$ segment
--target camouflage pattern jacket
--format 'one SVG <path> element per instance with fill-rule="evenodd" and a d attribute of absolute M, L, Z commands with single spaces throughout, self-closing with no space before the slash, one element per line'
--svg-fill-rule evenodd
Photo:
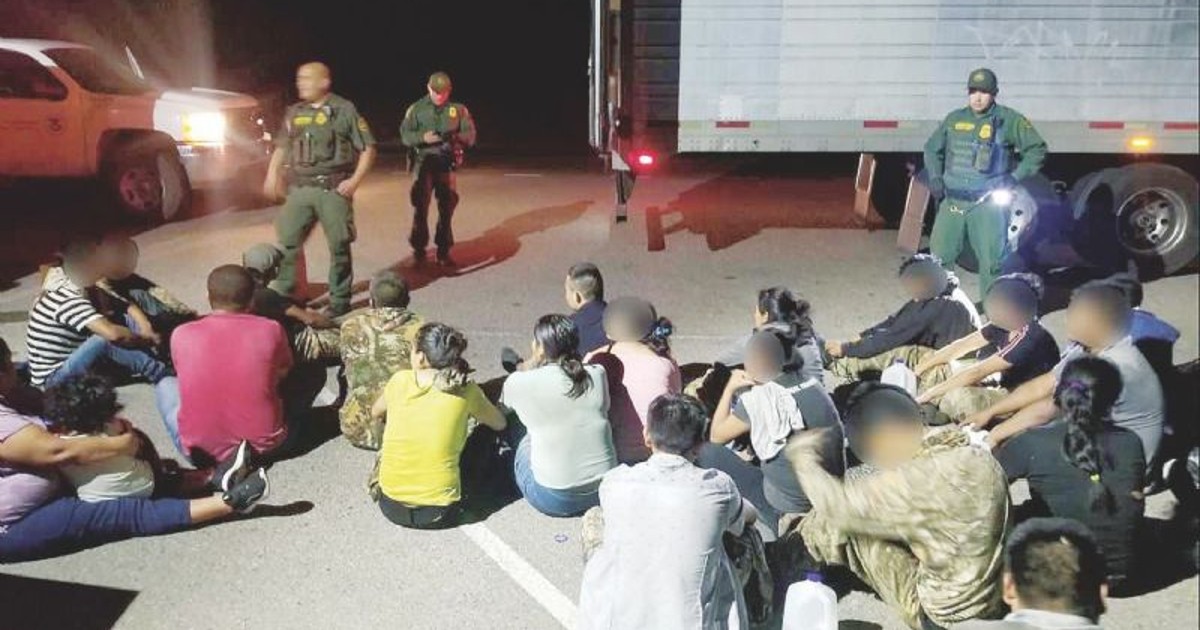
<path fill-rule="evenodd" d="M 371 408 L 393 374 L 410 367 L 410 353 L 414 337 L 422 322 L 418 316 L 405 309 L 395 308 L 374 308 L 352 313 L 341 325 L 341 350 L 349 391 L 340 413 L 341 430 L 351 443 L 361 448 L 378 449 L 382 438 L 382 423 L 371 419 Z"/>

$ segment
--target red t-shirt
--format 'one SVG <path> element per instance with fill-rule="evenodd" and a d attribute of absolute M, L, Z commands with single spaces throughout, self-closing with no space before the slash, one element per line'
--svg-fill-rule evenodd
<path fill-rule="evenodd" d="M 249 314 L 218 312 L 179 327 L 171 337 L 171 351 L 178 377 L 181 400 L 178 421 L 180 439 L 185 450 L 200 449 L 220 461 L 230 456 L 242 439 L 248 440 L 258 453 L 266 452 L 280 445 L 288 433 L 283 418 L 282 402 L 277 390 L 279 374 L 292 365 L 291 352 L 283 328 L 272 320 Z"/>

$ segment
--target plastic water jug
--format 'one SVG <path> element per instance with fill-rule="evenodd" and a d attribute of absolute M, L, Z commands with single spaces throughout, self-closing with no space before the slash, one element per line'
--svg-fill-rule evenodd
<path fill-rule="evenodd" d="M 880 379 L 882 383 L 896 386 L 902 388 L 914 397 L 917 395 L 917 376 L 907 365 L 906 361 L 901 358 L 897 358 L 894 362 L 883 371 Z"/>
<path fill-rule="evenodd" d="M 787 590 L 781 630 L 838 630 L 837 595 L 832 589 L 823 583 L 821 573 L 809 572 L 804 581 L 791 584 Z"/>

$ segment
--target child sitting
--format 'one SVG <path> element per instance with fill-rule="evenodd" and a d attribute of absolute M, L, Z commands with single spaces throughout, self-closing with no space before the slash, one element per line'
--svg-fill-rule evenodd
<path fill-rule="evenodd" d="M 53 430 L 66 440 L 90 436 L 114 436 L 136 431 L 128 421 L 118 416 L 123 407 L 117 402 L 116 392 L 108 381 L 94 374 L 68 379 L 48 389 L 46 393 L 46 417 L 52 424 Z M 148 439 L 143 434 L 141 448 L 136 456 L 123 454 L 90 463 L 73 463 L 60 466 L 60 471 L 75 488 L 79 500 L 94 502 L 123 498 L 148 498 L 154 494 L 156 486 L 156 471 L 162 465 Z"/>

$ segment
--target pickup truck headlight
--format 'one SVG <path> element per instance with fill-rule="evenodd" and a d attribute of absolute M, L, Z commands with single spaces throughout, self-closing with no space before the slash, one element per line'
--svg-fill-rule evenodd
<path fill-rule="evenodd" d="M 182 122 L 182 140 L 187 143 L 212 144 L 224 143 L 226 139 L 227 120 L 225 114 L 218 112 L 202 112 L 198 113 L 184 114 Z"/>

